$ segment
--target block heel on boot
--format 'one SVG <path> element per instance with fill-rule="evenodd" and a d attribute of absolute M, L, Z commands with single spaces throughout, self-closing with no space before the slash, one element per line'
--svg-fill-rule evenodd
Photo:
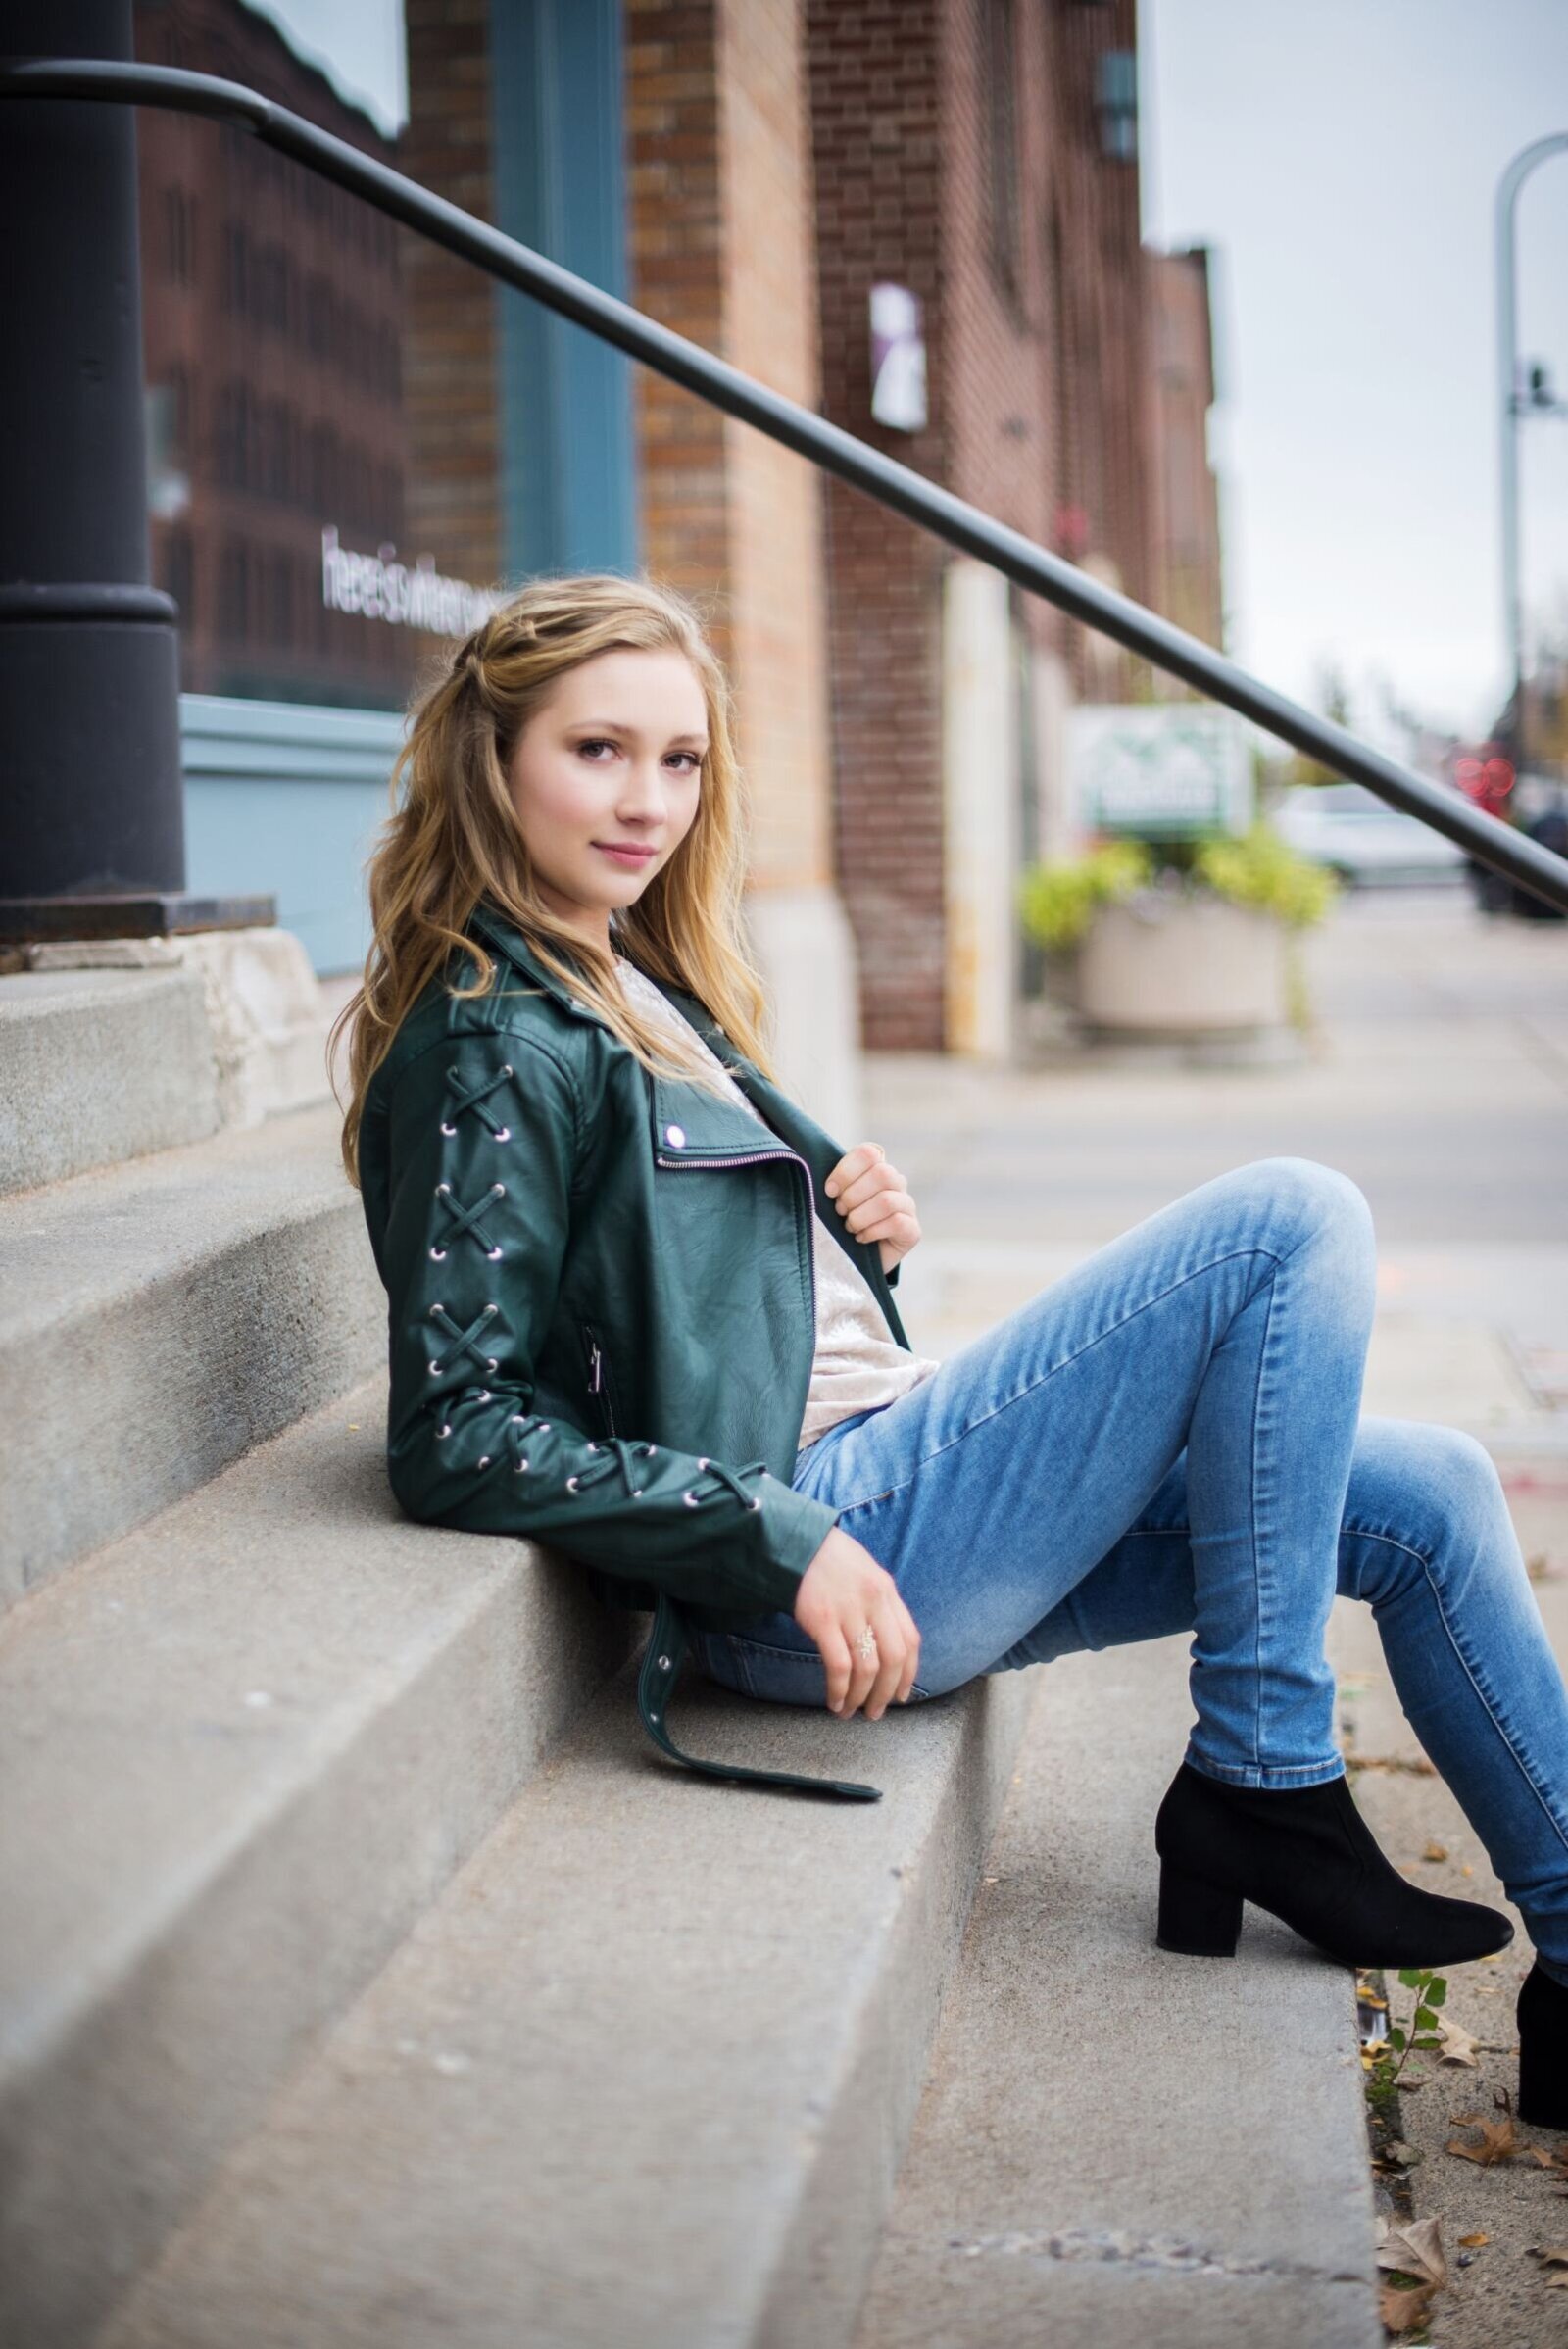
<path fill-rule="evenodd" d="M 1568 2129 L 1568 1988 L 1543 1971 L 1538 1961 L 1522 1982 L 1516 2001 L 1516 2020 L 1519 2035 L 1519 2073 L 1518 2117 L 1528 2125 Z"/>
<path fill-rule="evenodd" d="M 1240 1893 L 1213 1885 L 1167 1860 L 1161 1863 L 1156 1934 L 1158 1946 L 1176 1953 L 1202 1956 L 1234 1956 L 1239 1942 L 1245 1903 Z"/>
<path fill-rule="evenodd" d="M 1472 1959 L 1504 1948 L 1514 1936 L 1510 1918 L 1486 1906 L 1426 1891 L 1403 1877 L 1381 1850 L 1355 1804 L 1345 1774 L 1310 1786 L 1279 1789 L 1246 1787 L 1213 1778 L 1183 1760 L 1159 1806 L 1153 1833 L 1161 1867 L 1157 1944 L 1187 1954 L 1233 1954 L 1246 1899 L 1266 1910 L 1329 1956 L 1348 1966 L 1435 1966 Z"/>

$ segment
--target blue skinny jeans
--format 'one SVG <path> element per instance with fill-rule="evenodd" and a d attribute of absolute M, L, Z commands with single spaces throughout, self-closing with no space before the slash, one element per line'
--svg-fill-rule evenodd
<path fill-rule="evenodd" d="M 1543 1622 L 1494 1462 L 1478 1440 L 1454 1428 L 1358 1412 L 1375 1298 L 1375 1242 L 1369 1203 L 1350 1177 L 1307 1157 L 1273 1156 L 1247 1163 L 1184 1194 L 1050 1285 L 903 1396 L 841 1421 L 798 1455 L 792 1483 L 842 1510 L 839 1522 L 892 1574 L 922 1637 L 914 1702 L 988 1674 L 1190 1629 L 1193 1724 L 1184 1758 L 1198 1771 L 1238 1786 L 1276 1789 L 1321 1783 L 1345 1772 L 1324 1634 L 1336 1593 L 1369 1601 L 1403 1711 L 1481 1839 L 1546 1970 L 1568 1983 L 1568 1692 Z M 764 1700 L 826 1706 L 826 1675 L 814 1643 L 787 1611 L 695 1634 L 699 1665 L 721 1685 Z"/>

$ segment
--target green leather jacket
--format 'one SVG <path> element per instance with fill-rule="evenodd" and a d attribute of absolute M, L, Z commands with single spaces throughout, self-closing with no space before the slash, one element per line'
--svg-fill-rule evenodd
<path fill-rule="evenodd" d="M 778 1138 L 770 1145 L 748 1115 L 690 1082 L 655 1078 L 592 1011 L 542 966 L 517 929 L 482 905 L 468 927 L 497 957 L 490 989 L 462 1002 L 438 979 L 409 1013 L 368 1090 L 359 1144 L 363 1208 L 389 1305 L 388 1476 L 399 1504 L 419 1521 L 532 1539 L 581 1563 L 600 1600 L 655 1613 L 637 1688 L 643 1726 L 671 1757 L 707 1773 L 867 1800 L 877 1787 L 691 1757 L 670 1739 L 664 1713 L 695 1624 L 717 1629 L 739 1616 L 793 1609 L 800 1580 L 840 1512 L 791 1489 L 816 1337 L 811 1217 L 818 1213 L 876 1294 L 896 1342 L 908 1348 L 877 1245 L 855 1240 L 822 1186 L 845 1150 L 732 1047 L 695 997 L 662 989 L 729 1068 Z M 473 965 L 457 955 L 458 983 L 472 983 Z"/>

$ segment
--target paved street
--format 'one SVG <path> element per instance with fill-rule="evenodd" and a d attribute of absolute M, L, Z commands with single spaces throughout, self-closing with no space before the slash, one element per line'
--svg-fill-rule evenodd
<path fill-rule="evenodd" d="M 866 1084 L 866 1125 L 908 1178 L 926 1235 L 900 1277 L 900 1305 L 916 1347 L 944 1354 L 1064 1268 L 1186 1190 L 1236 1164 L 1280 1151 L 1313 1156 L 1351 1175 L 1367 1193 L 1379 1237 L 1382 1308 L 1368 1370 L 1364 1407 L 1471 1425 L 1500 1452 L 1568 1452 L 1568 925 L 1487 920 L 1461 891 L 1419 889 L 1348 898 L 1301 945 L 1313 1024 L 1299 1064 L 1227 1069 L 1175 1065 L 1167 1052 L 1102 1052 L 1078 1062 L 1002 1073 L 915 1054 L 873 1055 Z"/>
<path fill-rule="evenodd" d="M 1464 892 L 1420 890 L 1345 899 L 1327 925 L 1301 942 L 1314 1024 L 1298 1065 L 1228 1070 L 1172 1065 L 1168 1054 L 1101 1053 L 1077 1062 L 997 1074 L 918 1055 L 876 1055 L 867 1074 L 866 1125 L 909 1180 L 926 1235 L 901 1276 L 900 1304 L 916 1349 L 945 1354 L 1136 1220 L 1222 1169 L 1276 1151 L 1312 1155 L 1352 1175 L 1369 1197 L 1380 1241 L 1380 1304 L 1364 1394 L 1365 1410 L 1448 1421 L 1479 1434 L 1497 1459 L 1544 1618 L 1562 1661 L 1568 1658 L 1568 924 L 1487 920 Z M 1568 2235 L 1553 2179 L 1528 2159 L 1484 2168 L 1444 2151 L 1462 2114 L 1498 2115 L 1492 2098 L 1516 2088 L 1513 1994 L 1530 1957 L 1522 1933 L 1497 1961 L 1453 1970 L 1447 2011 L 1481 2042 L 1477 2069 L 1412 2059 L 1401 2126 L 1415 2160 L 1379 2181 L 1379 2208 L 1439 2217 L 1452 2283 L 1437 2297 L 1430 2338 L 1449 2349 L 1508 2349 L 1568 2338 L 1568 2310 L 1528 2249 Z M 1341 1731 L 1359 1802 L 1394 1860 L 1436 1888 L 1507 1906 L 1458 1803 L 1432 1774 L 1395 1697 L 1368 1608 L 1338 1601 L 1329 1642 L 1342 1688 Z M 1521 2139 L 1568 2149 L 1558 2132 L 1520 2129 Z M 1485 2235 L 1462 2272 L 1455 2266 L 1465 2234 Z M 1276 2052 L 1251 2092 L 1281 2084 Z"/>

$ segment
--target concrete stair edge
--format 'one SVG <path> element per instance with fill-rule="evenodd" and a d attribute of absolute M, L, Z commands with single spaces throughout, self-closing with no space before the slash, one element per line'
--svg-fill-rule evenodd
<path fill-rule="evenodd" d="M 846 2341 L 920 2090 L 932 2031 L 1034 1688 L 1004 1674 L 870 1724 L 755 1702 L 683 1676 L 677 1710 L 693 1750 L 869 1778 L 886 1788 L 879 1804 L 840 1804 L 699 1780 L 659 1757 L 636 1723 L 629 1668 L 605 1688 L 349 2013 L 294 2072 L 199 2205 L 111 2316 L 93 2349 L 427 2349 L 458 2339 L 466 2349 L 596 2349 L 840 2348 Z"/>
<path fill-rule="evenodd" d="M 231 1460 L 368 1374 L 384 1354 L 385 1309 L 358 1200 L 337 1160 L 338 1112 L 330 1106 L 300 1110 L 0 1200 L 0 1481 L 9 1500 L 0 1534 L 0 1609 L 70 1561 L 112 1540 L 219 1473 Z"/>
<path fill-rule="evenodd" d="M 0 1195 L 13 1194 L 148 1152 L 194 1142 L 217 1130 L 220 1121 L 218 1083 L 200 973 L 174 967 L 134 970 L 23 971 L 0 978 Z"/>
<path fill-rule="evenodd" d="M 75 2342 L 161 2240 L 303 2049 L 365 1984 L 641 1634 L 642 1618 L 602 1608 L 571 1565 L 524 1542 L 419 1526 L 401 1516 L 385 1488 L 382 1377 L 258 1448 L 167 1512 L 40 1588 L 0 1622 L 0 1756 L 9 1798 L 0 1822 L 11 1922 L 0 1949 L 0 2166 L 11 2181 L 0 2216 L 0 2338 Z"/>
<path fill-rule="evenodd" d="M 1310 2342 L 1314 2349 L 1379 2349 L 1374 2206 L 1352 1972 L 1326 1959 L 1269 1914 L 1249 1904 L 1234 1959 L 1183 1957 L 1155 1945 L 1159 1864 L 1152 1833 L 1158 1802 L 1186 1748 L 1192 1635 L 1187 1633 L 1056 1658 L 1025 1737 L 938 2031 L 929 2077 L 852 2349 L 990 2349 L 995 2342 L 1083 2339 L 1102 2349 L 1241 2349 L 1267 2337 Z"/>

